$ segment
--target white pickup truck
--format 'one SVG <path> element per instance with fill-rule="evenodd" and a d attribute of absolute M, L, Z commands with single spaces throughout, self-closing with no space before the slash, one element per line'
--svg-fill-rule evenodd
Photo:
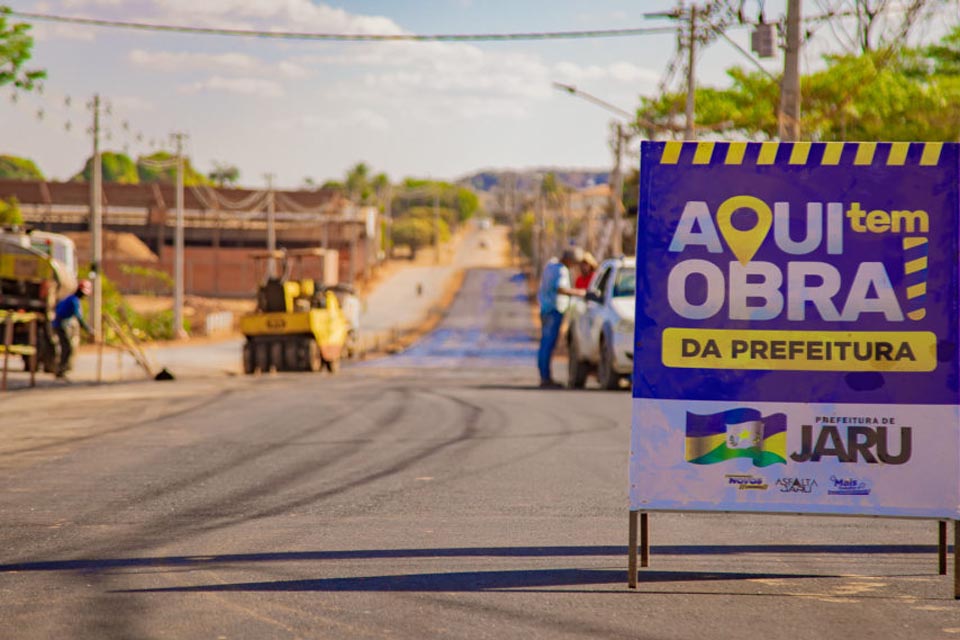
<path fill-rule="evenodd" d="M 620 388 L 623 380 L 629 380 L 633 370 L 635 297 L 636 289 L 636 267 L 634 258 L 622 257 L 603 261 L 594 274 L 584 299 L 575 299 L 568 312 L 568 329 L 567 336 L 569 356 L 568 387 L 583 388 L 589 374 L 595 371 L 601 388 L 611 390 Z"/>

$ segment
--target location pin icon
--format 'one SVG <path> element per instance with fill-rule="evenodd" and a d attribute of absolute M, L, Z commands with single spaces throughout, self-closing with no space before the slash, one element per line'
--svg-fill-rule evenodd
<path fill-rule="evenodd" d="M 732 197 L 723 202 L 717 210 L 717 225 L 728 245 L 740 263 L 745 266 L 757 252 L 763 243 L 772 225 L 772 212 L 768 205 L 758 198 L 744 195 Z M 732 221 L 733 214 L 740 209 L 750 209 L 756 214 L 756 223 L 753 229 L 741 230 L 733 226 Z"/>

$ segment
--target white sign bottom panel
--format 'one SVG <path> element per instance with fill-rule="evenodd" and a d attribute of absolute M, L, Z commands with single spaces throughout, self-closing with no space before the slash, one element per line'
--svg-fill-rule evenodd
<path fill-rule="evenodd" d="M 960 518 L 960 411 L 955 405 L 880 405 L 783 403 L 634 399 L 630 460 L 630 502 L 632 510 L 737 511 L 899 516 L 937 518 Z"/>

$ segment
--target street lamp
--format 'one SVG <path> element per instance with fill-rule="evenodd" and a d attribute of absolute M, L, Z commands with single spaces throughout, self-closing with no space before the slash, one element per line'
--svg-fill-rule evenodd
<path fill-rule="evenodd" d="M 634 123 L 638 121 L 637 116 L 608 102 L 579 89 L 572 85 L 554 82 L 554 88 L 584 99 L 617 115 L 620 119 L 614 123 L 615 137 L 615 160 L 610 182 L 610 198 L 613 220 L 613 230 L 610 247 L 610 253 L 615 256 L 623 255 L 622 238 L 622 198 L 623 180 L 621 167 L 623 150 L 633 135 L 625 131 L 624 124 Z"/>

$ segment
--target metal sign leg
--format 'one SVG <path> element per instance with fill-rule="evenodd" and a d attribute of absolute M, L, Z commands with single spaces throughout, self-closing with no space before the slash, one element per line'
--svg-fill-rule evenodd
<path fill-rule="evenodd" d="M 648 513 L 640 513 L 640 539 L 641 567 L 648 567 L 650 554 L 649 537 Z"/>
<path fill-rule="evenodd" d="M 960 601 L 960 520 L 955 520 L 954 523 L 954 598 Z"/>
<path fill-rule="evenodd" d="M 637 518 L 638 512 L 630 510 L 629 515 L 628 555 L 628 588 L 637 589 L 638 572 L 637 561 Z"/>
<path fill-rule="evenodd" d="M 938 565 L 939 575 L 947 575 L 947 557 L 948 553 L 947 540 L 947 521 L 940 521 L 938 524 L 939 533 L 938 538 Z"/>

